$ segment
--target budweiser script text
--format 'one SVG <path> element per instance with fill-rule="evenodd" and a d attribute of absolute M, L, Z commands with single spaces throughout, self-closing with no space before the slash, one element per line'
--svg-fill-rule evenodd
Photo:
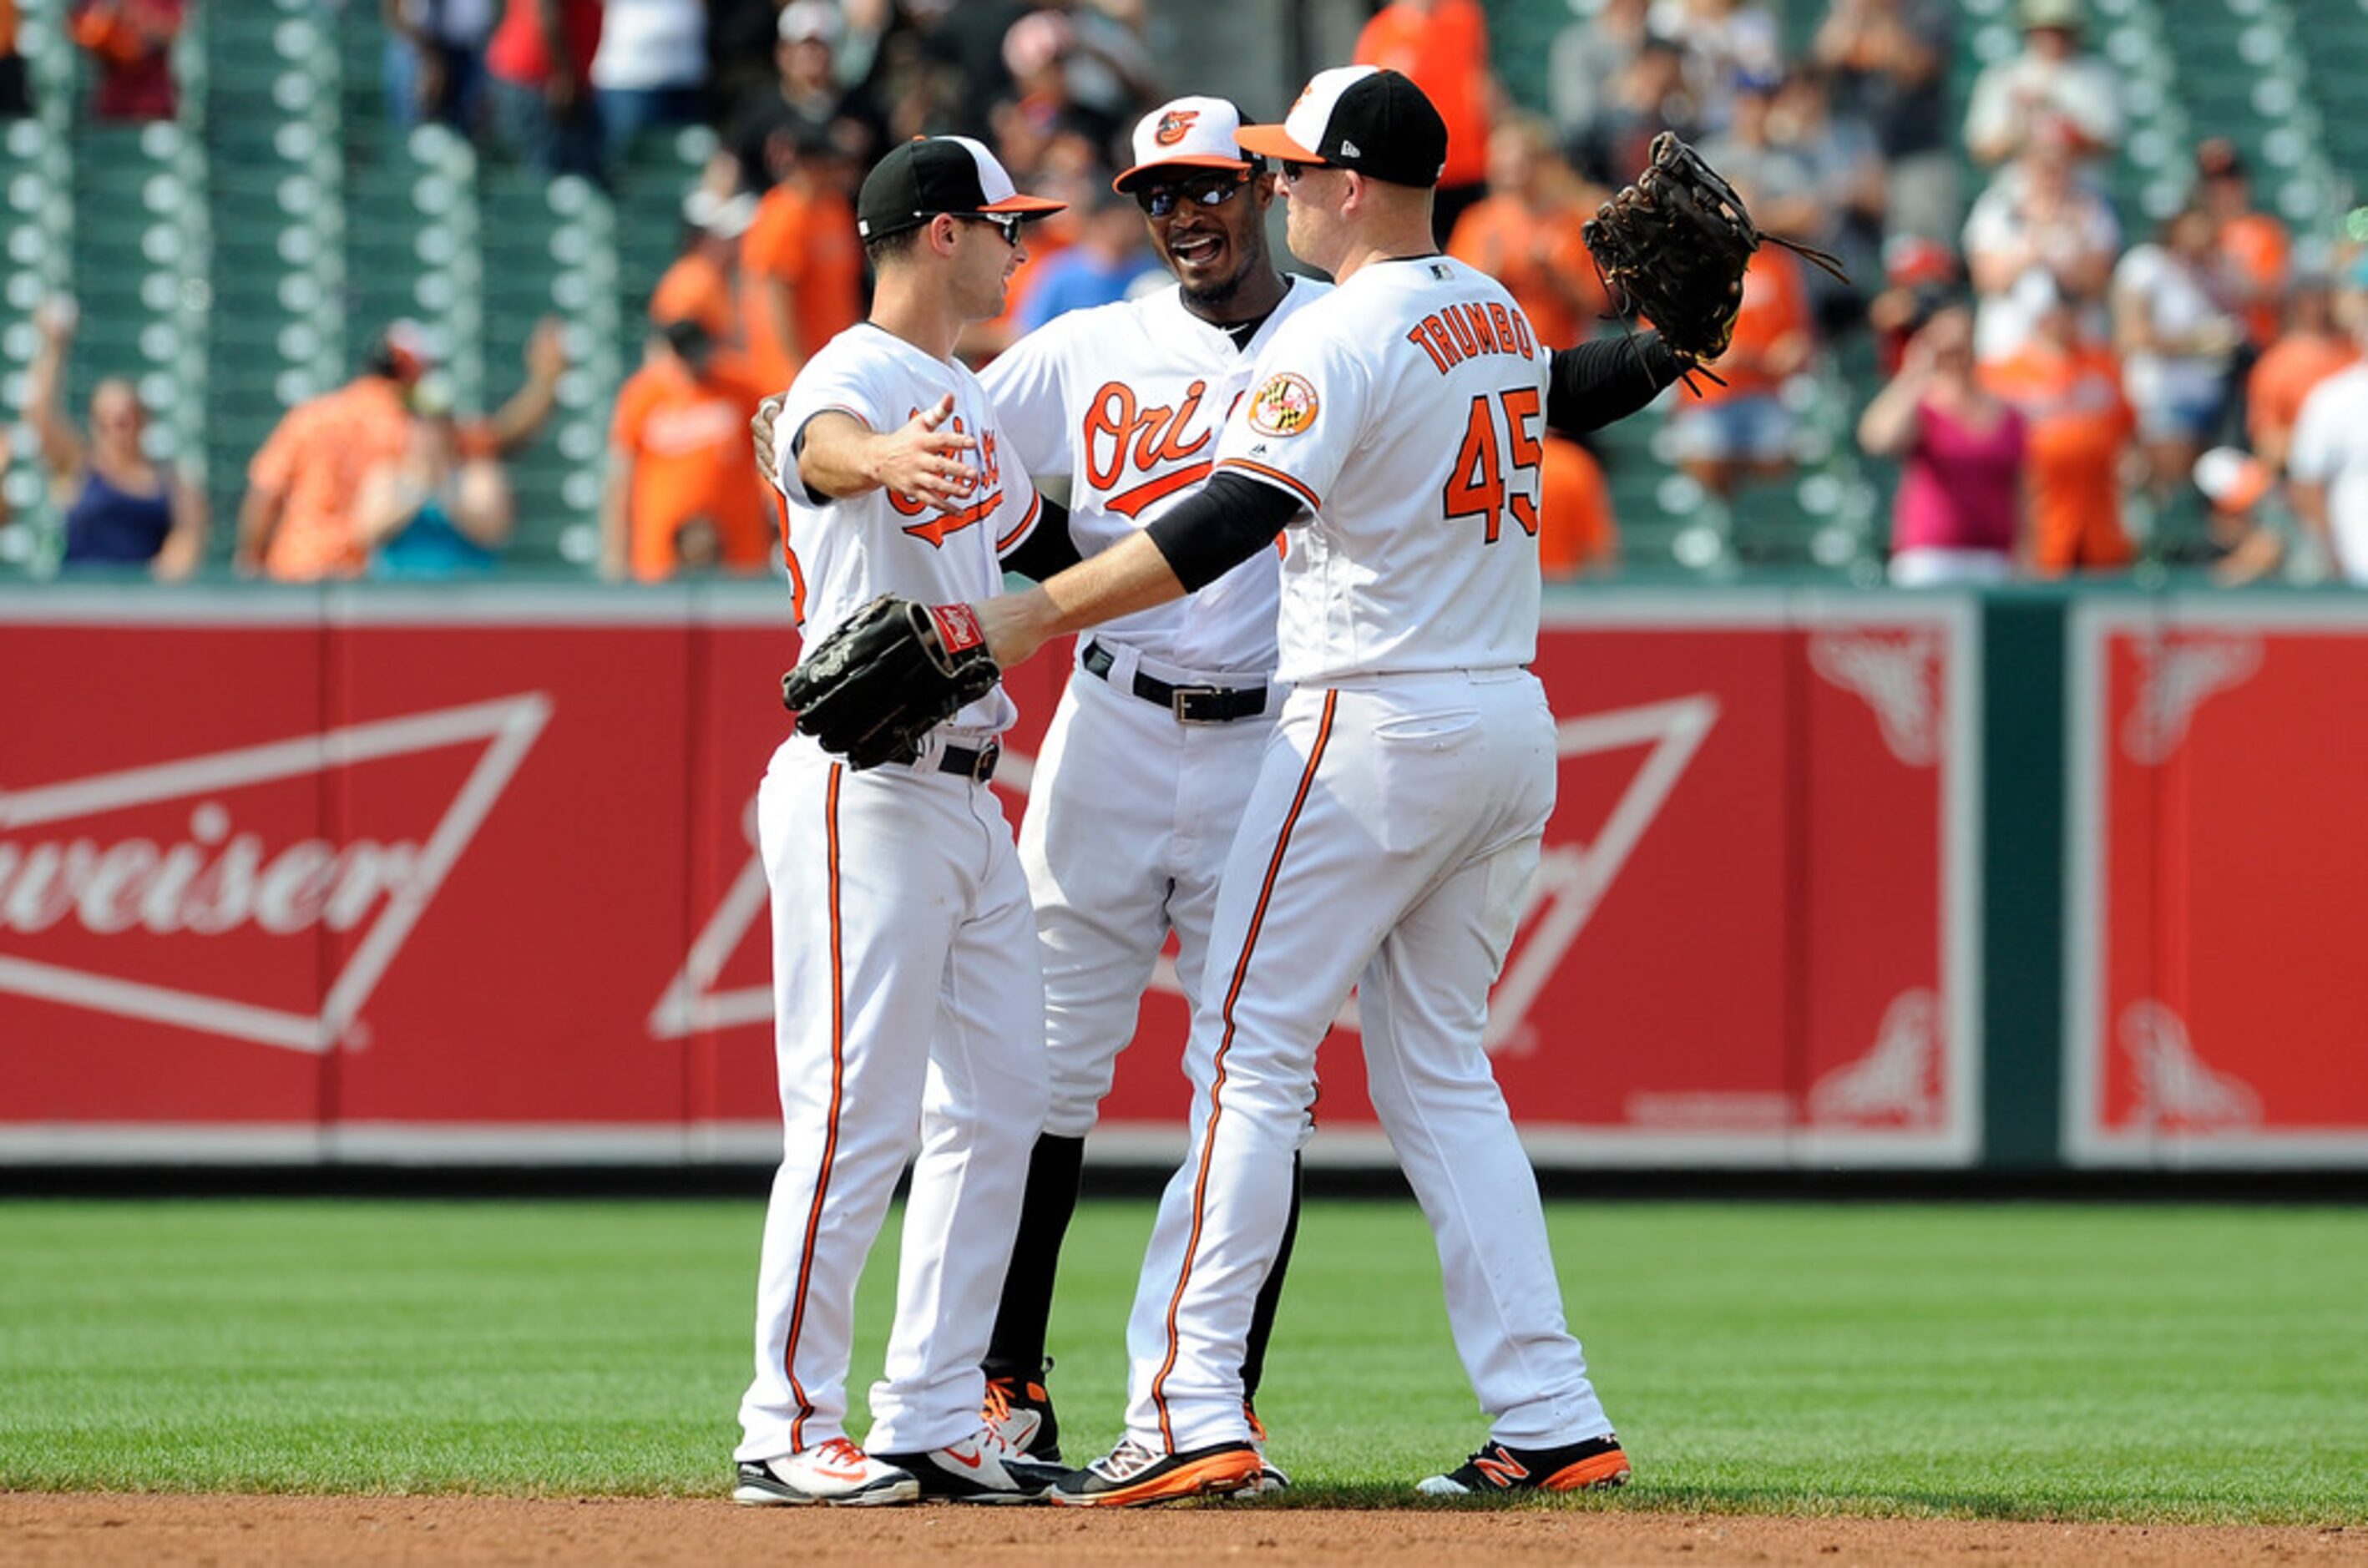
<path fill-rule="evenodd" d="M 189 812 L 188 839 L 175 844 L 131 836 L 106 845 L 88 837 L 28 842 L 0 838 L 0 931 L 40 933 L 72 917 L 87 932 L 108 936 L 138 928 L 155 933 L 224 934 L 251 923 L 267 933 L 288 936 L 320 926 L 340 932 L 360 926 L 382 899 L 399 893 L 419 870 L 420 845 L 359 840 L 341 846 L 322 838 L 304 838 L 269 855 L 260 834 L 233 830 L 230 813 L 221 803 L 206 800 Z"/>

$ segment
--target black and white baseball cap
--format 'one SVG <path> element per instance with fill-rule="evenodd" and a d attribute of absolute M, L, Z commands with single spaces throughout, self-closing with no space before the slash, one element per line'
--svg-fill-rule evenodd
<path fill-rule="evenodd" d="M 1322 71 L 1310 80 L 1281 125 L 1242 126 L 1239 144 L 1254 153 L 1289 162 L 1347 167 L 1391 183 L 1427 187 L 1436 186 L 1447 159 L 1448 131 L 1442 119 L 1421 88 L 1402 74 L 1368 65 L 1352 65 Z"/>
<path fill-rule="evenodd" d="M 1134 163 L 1113 180 L 1113 189 L 1128 193 L 1147 175 L 1165 170 L 1206 169 L 1247 173 L 1252 165 L 1238 140 L 1241 124 L 1240 109 L 1227 99 L 1205 97 L 1185 97 L 1167 102 L 1143 117 L 1133 131 L 1132 144 Z"/>
<path fill-rule="evenodd" d="M 866 240 L 879 239 L 920 225 L 938 214 L 1040 217 L 1064 210 L 1064 202 L 1020 194 L 1001 165 L 984 144 L 964 136 L 916 138 L 890 151 L 864 179 L 858 199 L 858 233 Z"/>

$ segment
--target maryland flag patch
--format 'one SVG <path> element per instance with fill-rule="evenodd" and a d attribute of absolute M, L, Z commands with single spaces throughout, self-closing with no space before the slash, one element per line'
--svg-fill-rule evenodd
<path fill-rule="evenodd" d="M 1269 377 L 1252 394 L 1248 417 L 1251 426 L 1261 434 L 1278 437 L 1296 436 L 1313 426 L 1318 413 L 1318 400 L 1315 388 L 1301 375 L 1281 371 Z"/>

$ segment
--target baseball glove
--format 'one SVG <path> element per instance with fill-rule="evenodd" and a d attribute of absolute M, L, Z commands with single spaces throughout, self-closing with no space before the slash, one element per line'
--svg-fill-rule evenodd
<path fill-rule="evenodd" d="M 1675 133 L 1663 131 L 1651 142 L 1648 165 L 1634 183 L 1622 188 L 1583 226 L 1583 236 L 1615 306 L 1623 318 L 1641 313 L 1657 329 L 1663 340 L 1692 371 L 1726 352 L 1742 302 L 1744 276 L 1751 256 L 1764 240 L 1782 244 L 1847 282 L 1838 259 L 1823 252 L 1759 232 L 1736 191 Z"/>
<path fill-rule="evenodd" d="M 987 652 L 977 619 L 965 604 L 926 606 L 885 594 L 871 601 L 805 653 L 782 681 L 782 703 L 797 713 L 796 727 L 860 770 L 888 763 L 916 760 L 919 741 L 928 731 L 995 687 L 1001 672 Z"/>

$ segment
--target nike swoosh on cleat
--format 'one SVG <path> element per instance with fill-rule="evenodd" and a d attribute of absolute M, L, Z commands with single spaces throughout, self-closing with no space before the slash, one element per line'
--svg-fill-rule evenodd
<path fill-rule="evenodd" d="M 949 1448 L 943 1450 L 946 1456 L 967 1468 L 975 1471 L 982 1467 L 985 1455 L 982 1453 L 974 1457 L 965 1457 L 958 1449 Z"/>

